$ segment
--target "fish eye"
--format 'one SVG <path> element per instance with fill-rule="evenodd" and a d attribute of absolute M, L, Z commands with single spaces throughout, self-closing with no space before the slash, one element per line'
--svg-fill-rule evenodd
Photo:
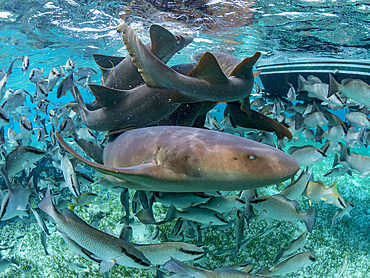
<path fill-rule="evenodd" d="M 311 256 L 310 255 L 309 259 L 314 262 L 315 261 L 316 261 L 315 257 Z"/>
<path fill-rule="evenodd" d="M 250 160 L 255 160 L 257 158 L 255 156 L 251 155 L 249 157 Z"/>

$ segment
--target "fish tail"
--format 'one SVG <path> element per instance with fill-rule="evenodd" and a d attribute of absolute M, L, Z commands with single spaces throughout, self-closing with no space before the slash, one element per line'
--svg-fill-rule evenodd
<path fill-rule="evenodd" d="M 164 264 L 163 268 L 164 268 L 169 271 L 171 271 L 178 274 L 193 276 L 195 274 L 197 274 L 195 270 L 195 268 L 180 261 L 172 257 L 171 256 L 171 260 Z"/>
<path fill-rule="evenodd" d="M 282 249 L 284 248 L 280 249 L 274 261 L 274 264 L 276 264 L 283 255 L 284 249 Z"/>
<path fill-rule="evenodd" d="M 178 214 L 177 208 L 176 210 L 175 206 L 171 205 L 169 209 L 168 210 L 166 217 L 164 221 L 167 222 L 171 221 L 177 217 L 177 212 Z"/>
<path fill-rule="evenodd" d="M 54 218 L 59 214 L 55 207 L 54 206 L 52 201 L 50 188 L 48 184 L 47 190 L 43 199 L 38 203 L 38 207 L 44 212 L 53 218 Z"/>
<path fill-rule="evenodd" d="M 299 75 L 298 78 L 298 83 L 296 92 L 298 93 L 301 92 L 305 91 L 304 87 L 307 82 L 303 76 Z"/>
<path fill-rule="evenodd" d="M 315 224 L 316 216 L 316 206 L 313 206 L 304 213 L 305 214 L 304 221 L 306 225 L 308 232 L 310 232 L 311 234 L 314 224 Z"/>
<path fill-rule="evenodd" d="M 340 86 L 340 85 L 330 73 L 329 76 L 329 86 L 327 98 L 328 98 L 338 92 L 338 86 Z"/>

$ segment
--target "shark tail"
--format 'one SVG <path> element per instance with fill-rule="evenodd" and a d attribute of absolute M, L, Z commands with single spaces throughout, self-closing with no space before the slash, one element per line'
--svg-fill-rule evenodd
<path fill-rule="evenodd" d="M 314 224 L 315 224 L 316 216 L 316 206 L 313 206 L 305 212 L 304 221 L 306 225 L 308 232 L 310 232 L 311 234 Z"/>

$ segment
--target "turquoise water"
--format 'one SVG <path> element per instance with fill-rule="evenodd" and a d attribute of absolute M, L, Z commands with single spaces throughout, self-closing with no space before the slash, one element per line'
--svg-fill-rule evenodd
<path fill-rule="evenodd" d="M 64 66 L 69 58 L 76 62 L 76 68 L 87 67 L 95 69 L 99 74 L 91 77 L 91 83 L 100 84 L 101 75 L 92 55 L 96 53 L 108 55 L 126 56 L 127 52 L 121 37 L 116 31 L 117 26 L 124 21 L 133 27 L 144 43 L 149 41 L 148 31 L 150 24 L 158 24 L 175 33 L 186 33 L 194 37 L 194 41 L 171 59 L 169 65 L 192 62 L 191 55 L 197 52 L 212 51 L 224 52 L 242 59 L 260 51 L 265 59 L 277 56 L 305 58 L 331 58 L 361 60 L 369 58 L 370 6 L 367 1 L 227 1 L 189 1 L 185 5 L 175 0 L 166 7 L 163 1 L 0 1 L 0 69 L 7 70 L 11 62 L 27 54 L 30 60 L 30 68 L 41 68 L 46 77 L 52 68 Z M 369 277 L 370 253 L 369 219 L 370 215 L 370 178 L 354 173 L 337 176 L 338 190 L 345 201 L 351 201 L 355 204 L 350 217 L 345 216 L 329 229 L 337 208 L 324 202 L 317 203 L 317 217 L 313 232 L 308 237 L 307 243 L 299 251 L 312 251 L 317 259 L 312 266 L 281 277 L 337 277 L 348 252 L 348 262 L 342 277 Z M 47 241 L 49 255 L 45 254 L 40 238 L 41 231 L 30 211 L 28 216 L 0 222 L 1 259 L 8 260 L 14 256 L 20 267 L 13 265 L 0 272 L 0 277 L 101 277 L 98 264 L 87 260 L 73 253 L 61 237 L 50 218 L 46 221 L 50 231 Z M 280 220 L 281 225 L 266 236 L 255 239 L 241 250 L 235 259 L 230 254 L 215 256 L 216 251 L 233 247 L 235 234 L 232 228 L 224 230 L 209 228 L 202 229 L 204 247 L 208 254 L 196 265 L 210 270 L 244 260 L 250 260 L 255 273 L 262 265 L 271 267 L 278 251 L 305 229 L 303 222 L 293 225 Z M 91 191 L 99 195 L 90 206 L 76 209 L 76 213 L 88 224 L 100 210 L 106 214 L 97 227 L 102 231 L 105 225 L 109 226 L 117 235 L 122 227 L 121 218 L 125 215 L 119 200 L 120 190 L 104 189 L 98 184 L 92 184 Z M 5 89 L 25 89 L 32 95 L 37 87 L 28 80 L 30 70 L 24 73 L 21 69 L 21 60 L 16 60 Z M 50 177 L 60 185 L 62 176 L 49 159 L 38 164 L 38 169 L 42 169 L 34 179 L 41 192 L 45 191 L 40 182 L 48 176 L 45 172 L 55 175 Z M 136 219 L 133 225 L 134 234 L 133 241 L 139 243 L 152 243 L 160 241 L 152 239 L 153 225 L 143 225 Z M 140 270 L 114 266 L 109 277 L 155 277 L 155 270 Z M 323 176 L 332 166 L 335 155 L 330 155 L 322 162 L 315 164 L 313 168 L 315 180 L 321 180 L 330 185 L 335 179 Z M 73 99 L 70 93 L 57 100 L 56 93 L 60 80 L 47 98 L 52 102 L 49 108 L 58 109 Z M 246 238 L 269 226 L 266 221 L 253 219 L 243 233 Z M 291 146 L 307 144 L 323 146 L 306 139 L 301 133 L 301 140 L 286 142 L 285 151 Z M 78 272 L 67 266 L 65 260 L 86 265 L 87 272 Z M 157 219 L 163 219 L 167 210 L 155 203 L 154 211 Z M 258 196 L 278 193 L 275 186 L 259 189 Z M 29 144 L 49 151 L 47 143 L 38 143 L 34 134 Z M 219 123 L 223 116 L 223 105 L 211 111 Z M 27 97 L 26 105 L 32 109 L 32 115 L 26 116 L 33 122 L 36 104 Z M 91 92 L 84 88 L 79 88 L 86 102 L 94 100 Z M 350 150 L 369 155 L 368 148 L 357 144 Z M 161 225 L 161 232 L 171 234 L 174 222 Z M 305 211 L 309 206 L 308 199 L 299 197 L 300 210 Z M 27 183 L 24 175 L 16 174 L 15 182 Z M 19 133 L 19 124 L 12 118 L 11 127 Z M 4 145 L 9 153 L 12 147 L 7 140 Z M 69 192 L 64 195 L 69 202 L 73 197 Z M 39 198 L 30 197 L 31 203 L 38 203 Z M 28 272 L 21 271 L 24 266 L 32 266 Z M 338 115 L 344 115 L 345 110 L 339 110 Z M 48 114 L 42 117 L 48 122 Z M 99 133 L 100 138 L 104 137 L 105 133 Z M 89 188 L 83 185 L 83 192 Z M 237 192 L 223 192 L 230 195 Z M 47 130 L 52 130 L 49 123 Z M 39 126 L 34 125 L 35 132 Z M 233 220 L 232 214 L 228 219 Z"/>

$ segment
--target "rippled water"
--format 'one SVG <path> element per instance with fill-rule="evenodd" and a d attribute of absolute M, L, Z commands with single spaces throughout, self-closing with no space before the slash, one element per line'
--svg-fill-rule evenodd
<path fill-rule="evenodd" d="M 291 57 L 326 57 L 345 59 L 368 59 L 370 55 L 370 1 L 320 0 L 261 1 L 183 0 L 169 1 L 161 0 L 87 1 L 36 1 L 8 1 L 0 0 L 0 69 L 6 70 L 12 61 L 25 55 L 30 57 L 31 67 L 43 68 L 45 74 L 54 67 L 64 65 L 69 57 L 76 61 L 76 67 L 91 67 L 98 70 L 92 56 L 93 53 L 121 56 L 127 55 L 121 36 L 115 30 L 122 20 L 133 26 L 135 30 L 145 42 L 149 41 L 148 28 L 153 23 L 159 24 L 176 33 L 188 33 L 194 37 L 194 42 L 173 57 L 169 64 L 190 62 L 193 52 L 212 51 L 220 51 L 230 53 L 242 59 L 260 50 L 265 58 L 280 55 Z M 327 223 L 317 223 L 317 229 L 323 228 L 326 232 L 312 240 L 312 245 L 324 247 L 316 250 L 321 265 L 325 265 L 325 259 L 330 253 L 332 240 L 342 247 L 340 255 L 336 254 L 335 260 L 330 261 L 330 269 L 324 273 L 331 276 L 342 263 L 344 245 L 350 241 L 353 245 L 353 249 L 365 248 L 359 256 L 369 261 L 368 253 L 370 241 L 356 242 L 356 229 L 363 230 L 360 222 L 356 222 L 354 228 L 348 232 L 345 227 L 331 235 L 327 230 Z M 21 72 L 19 63 L 7 83 L 13 89 L 23 88 L 34 92 L 35 85 L 28 81 L 28 75 Z M 344 194 L 345 198 L 357 194 L 360 202 L 369 202 L 360 193 L 351 191 L 362 185 L 364 181 L 357 176 L 353 179 L 347 177 L 341 181 L 351 183 L 350 191 Z M 331 219 L 334 209 L 330 213 L 322 211 L 320 217 Z M 100 74 L 93 78 L 93 83 L 99 84 L 101 78 Z M 354 215 L 362 213 L 369 215 L 369 211 L 359 209 Z M 360 269 L 350 269 L 352 273 L 367 273 Z M 251 247 L 250 252 L 263 253 L 260 249 Z M 216 242 L 208 242 L 211 248 L 217 249 Z M 61 248 L 57 242 L 51 247 L 57 250 Z M 284 238 L 285 234 L 280 233 L 273 236 Z M 206 262 L 205 266 L 212 268 L 212 262 Z M 233 238 L 229 231 L 227 238 Z M 271 240 L 264 245 L 275 243 Z M 362 234 L 363 238 L 369 239 L 368 236 Z M 224 263 L 219 259 L 218 266 Z M 316 277 L 320 277 L 320 273 L 315 273 Z M 325 168 L 331 167 L 327 162 Z M 343 237 L 348 241 L 342 243 Z M 343 236 L 345 230 L 348 234 Z"/>

